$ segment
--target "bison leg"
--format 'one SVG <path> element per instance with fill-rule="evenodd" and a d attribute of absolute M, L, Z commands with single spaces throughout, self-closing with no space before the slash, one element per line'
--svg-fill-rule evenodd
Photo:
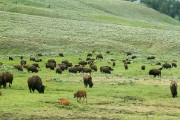
<path fill-rule="evenodd" d="M 9 82 L 9 87 L 11 87 L 10 83 Z"/>

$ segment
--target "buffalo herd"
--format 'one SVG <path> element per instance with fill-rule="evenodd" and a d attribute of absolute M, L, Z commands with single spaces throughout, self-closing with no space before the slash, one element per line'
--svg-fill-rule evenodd
<path fill-rule="evenodd" d="M 91 77 L 92 72 L 97 72 L 98 68 L 96 64 L 96 61 L 103 61 L 101 60 L 106 58 L 101 54 L 97 54 L 95 59 L 91 57 L 94 55 L 92 53 L 88 53 L 86 57 L 88 58 L 85 60 L 79 58 L 78 60 L 80 60 L 77 64 L 73 65 L 72 63 L 67 60 L 63 60 L 62 62 L 58 64 L 54 59 L 49 59 L 45 64 L 45 68 L 49 69 L 53 72 L 55 69 L 55 73 L 59 74 L 63 74 L 61 73 L 66 70 L 70 73 L 83 73 L 83 82 L 85 87 L 93 88 L 91 87 L 93 87 L 92 76 Z M 36 57 L 30 56 L 29 60 L 36 62 L 31 65 L 27 65 L 27 61 L 25 61 L 23 56 L 20 57 L 21 61 L 20 60 L 20 65 L 13 65 L 14 68 L 22 72 L 24 68 L 27 69 L 28 74 L 29 73 L 36 73 L 40 71 L 40 67 L 38 63 L 37 62 L 41 62 L 44 61 L 38 57 L 44 56 L 43 55 L 39 53 L 35 55 L 37 56 Z M 34 92 L 36 90 L 40 93 L 44 93 L 45 88 L 40 77 L 36 75 L 32 75 L 32 76 L 28 78 L 27 82 L 30 92 Z M 161 77 L 163 68 L 164 69 L 171 69 L 172 67 L 177 68 L 177 61 L 173 61 L 172 64 L 165 62 L 162 66 L 160 62 L 156 62 L 156 65 L 161 65 L 161 67 L 159 68 L 154 68 L 149 70 L 149 75 L 153 75 L 155 79 L 156 76 Z M 13 80 L 13 76 L 14 75 L 9 72 L 4 72 L 0 74 L 0 88 L 2 85 L 5 89 L 7 83 L 9 83 L 10 88 Z M 110 59 L 112 64 L 112 67 L 108 65 L 100 66 L 99 69 L 100 72 L 106 74 L 111 74 L 114 69 L 116 61 L 115 59 Z M 137 57 L 130 52 L 126 52 L 128 58 L 121 60 L 120 60 L 124 66 L 125 71 L 129 69 L 128 65 L 133 63 L 130 59 L 136 59 Z M 86 91 L 80 90 L 81 91 L 77 91 L 74 95 L 74 97 L 77 97 L 77 101 L 80 101 L 82 97 L 87 99 L 87 95 Z M 171 94 L 172 92 L 172 97 L 177 97 L 177 83 L 173 81 L 170 86 Z M 69 105 L 69 102 L 63 98 L 64 99 L 59 99 L 59 103 L 63 105 Z M 153 60 L 157 57 L 153 56 L 148 56 L 147 58 L 148 62 L 149 60 Z M 146 65 L 142 65 L 139 69 L 143 70 L 142 71 L 146 69 Z M 61 57 L 65 57 L 63 53 L 59 53 L 60 58 Z M 9 56 L 9 60 L 14 60 L 13 56 Z M 86 66 L 90 65 L 89 66 L 89 67 Z M 3 64 L 2 62 L 1 65 Z"/>

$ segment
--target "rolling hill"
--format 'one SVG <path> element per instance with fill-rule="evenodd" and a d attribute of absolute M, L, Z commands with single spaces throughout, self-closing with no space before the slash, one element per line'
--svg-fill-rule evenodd
<path fill-rule="evenodd" d="M 1 50 L 0 54 L 4 55 L 21 54 L 27 55 L 39 52 L 46 54 L 56 54 L 60 52 L 71 53 L 77 53 L 94 50 L 99 51 L 104 51 L 109 50 L 118 52 L 131 51 L 135 53 L 152 54 L 161 54 L 166 55 L 170 53 L 175 56 L 179 56 L 180 46 L 180 22 L 177 21 L 152 9 L 148 8 L 144 5 L 133 2 L 129 2 L 121 0 L 67 0 L 16 0 L 0 0 L 0 44 L 1 42 L 0 50 Z"/>

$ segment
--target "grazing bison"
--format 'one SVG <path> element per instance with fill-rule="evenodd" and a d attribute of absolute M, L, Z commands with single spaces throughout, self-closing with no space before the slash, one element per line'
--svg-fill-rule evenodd
<path fill-rule="evenodd" d="M 127 71 L 128 69 L 128 65 L 126 64 L 124 64 L 124 67 Z"/>
<path fill-rule="evenodd" d="M 172 67 L 170 64 L 166 63 L 165 62 L 162 66 L 162 67 L 167 69 Z"/>
<path fill-rule="evenodd" d="M 86 98 L 86 103 L 87 101 L 87 95 L 86 91 L 82 90 L 77 91 L 74 95 L 74 99 L 75 98 L 77 97 L 77 101 L 80 102 L 81 98 L 82 96 L 83 98 L 83 103 L 85 98 Z"/>
<path fill-rule="evenodd" d="M 90 73 L 91 75 L 91 70 L 92 72 L 91 68 L 83 68 L 83 73 Z"/>
<path fill-rule="evenodd" d="M 156 75 L 157 76 L 161 77 L 161 70 L 157 69 L 152 69 L 149 71 L 149 75 L 153 75 L 155 79 Z"/>
<path fill-rule="evenodd" d="M 34 90 L 37 90 L 39 93 L 44 93 L 45 86 L 44 85 L 42 85 L 42 81 L 41 78 L 39 76 L 33 76 L 28 78 L 27 84 L 28 83 L 28 86 L 30 91 L 30 94 L 33 91 L 34 94 Z M 31 90 L 33 90 L 31 91 Z"/>
<path fill-rule="evenodd" d="M 92 78 L 90 74 L 87 73 L 83 75 L 83 81 L 86 88 L 88 86 L 88 84 L 91 89 L 93 85 L 92 80 Z"/>
<path fill-rule="evenodd" d="M 30 61 L 35 61 L 35 58 L 34 57 L 30 57 Z"/>
<path fill-rule="evenodd" d="M 54 59 L 50 59 L 46 62 L 51 63 L 49 62 L 54 63 L 54 64 L 56 68 L 56 61 Z"/>
<path fill-rule="evenodd" d="M 130 52 L 126 52 L 127 56 L 132 55 L 132 53 Z"/>
<path fill-rule="evenodd" d="M 96 57 L 96 59 L 103 59 L 103 58 L 102 54 L 98 54 Z"/>
<path fill-rule="evenodd" d="M 22 61 L 23 57 L 23 56 L 19 56 L 19 57 Z"/>
<path fill-rule="evenodd" d="M 28 66 L 27 69 L 29 73 L 31 70 L 32 74 L 33 72 L 37 73 L 39 71 L 37 67 L 33 65 L 32 66 Z"/>
<path fill-rule="evenodd" d="M 141 68 L 143 70 L 145 70 L 145 65 L 142 65 Z"/>
<path fill-rule="evenodd" d="M 84 66 L 88 64 L 87 63 L 86 61 L 80 61 L 79 64 L 80 65 Z"/>
<path fill-rule="evenodd" d="M 36 59 L 33 61 L 38 62 L 42 62 L 42 59 Z"/>
<path fill-rule="evenodd" d="M 22 65 L 14 65 L 14 68 L 20 71 L 23 71 L 23 69 Z"/>
<path fill-rule="evenodd" d="M 64 57 L 63 53 L 59 53 L 60 58 L 61 57 Z"/>
<path fill-rule="evenodd" d="M 13 74 L 12 74 L 9 72 L 2 72 L 4 73 L 0 74 L 0 88 L 3 84 L 4 89 L 5 88 L 7 83 L 9 83 L 9 87 L 11 87 L 10 83 L 11 84 L 12 84 L 13 78 Z"/>
<path fill-rule="evenodd" d="M 90 65 L 90 68 L 95 71 L 97 71 L 98 70 L 96 65 Z"/>
<path fill-rule="evenodd" d="M 147 60 L 154 59 L 155 59 L 155 56 L 149 56 L 148 55 Z"/>
<path fill-rule="evenodd" d="M 137 56 L 132 56 L 131 59 L 133 59 L 137 58 Z"/>
<path fill-rule="evenodd" d="M 39 64 L 37 63 L 33 63 L 32 65 L 37 66 L 35 67 L 40 68 Z"/>
<path fill-rule="evenodd" d="M 92 57 L 92 53 L 88 53 L 87 56 L 88 57 Z"/>
<path fill-rule="evenodd" d="M 171 93 L 173 98 L 177 97 L 177 87 L 178 87 L 176 82 L 174 81 L 172 81 L 170 85 L 170 87 Z"/>
<path fill-rule="evenodd" d="M 156 65 L 161 65 L 161 62 L 156 62 Z"/>
<path fill-rule="evenodd" d="M 175 67 L 176 69 L 177 65 L 176 63 L 172 63 L 172 67 Z"/>
<path fill-rule="evenodd" d="M 59 104 L 66 106 L 70 106 L 68 105 L 70 104 L 68 100 L 64 98 L 60 98 L 62 99 L 57 99 L 59 100 Z"/>
<path fill-rule="evenodd" d="M 56 67 L 55 63 L 51 62 L 47 62 L 49 63 L 46 63 L 46 68 L 50 68 L 50 70 L 54 70 L 55 66 Z"/>
<path fill-rule="evenodd" d="M 14 60 L 13 57 L 9 56 L 9 60 Z"/>
<path fill-rule="evenodd" d="M 62 71 L 60 67 L 57 67 L 56 69 L 56 73 L 61 74 L 62 74 Z"/>
<path fill-rule="evenodd" d="M 39 53 L 35 55 L 39 56 L 43 56 L 42 55 L 41 53 Z"/>
<path fill-rule="evenodd" d="M 77 73 L 77 68 L 75 67 L 71 67 L 68 69 L 69 73 Z"/>
<path fill-rule="evenodd" d="M 26 61 L 25 60 L 21 60 L 20 63 L 22 66 L 26 65 Z"/>
<path fill-rule="evenodd" d="M 106 75 L 106 73 L 111 74 L 111 70 L 110 67 L 106 66 L 102 66 L 101 68 L 100 66 L 100 71 L 101 73 L 105 73 Z"/>

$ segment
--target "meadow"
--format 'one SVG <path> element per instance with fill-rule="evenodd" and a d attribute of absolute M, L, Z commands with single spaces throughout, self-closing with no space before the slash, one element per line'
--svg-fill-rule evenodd
<path fill-rule="evenodd" d="M 0 62 L 4 63 L 0 67 L 0 73 L 7 71 L 13 73 L 14 77 L 12 87 L 1 88 L 2 96 L 0 96 L 0 119 L 4 120 L 11 119 L 50 119 L 54 120 L 59 119 L 71 119 L 83 120 L 87 119 L 110 120 L 129 120 L 133 119 L 138 120 L 175 120 L 180 119 L 180 103 L 179 96 L 176 98 L 172 98 L 169 86 L 172 80 L 176 81 L 179 85 L 180 75 L 179 67 L 180 61 L 180 22 L 156 11 L 136 2 L 130 2 L 122 0 L 0 0 Z M 94 84 L 93 88 L 85 88 L 82 79 L 83 73 L 72 74 L 65 71 L 61 74 L 57 74 L 53 71 L 45 68 L 45 64 L 48 59 L 55 59 L 58 64 L 63 60 L 68 60 L 74 64 L 78 64 L 79 58 L 86 59 L 86 55 L 94 50 L 93 59 L 98 54 L 102 54 L 104 58 L 102 61 L 96 60 L 96 64 L 98 68 L 98 72 L 92 72 L 92 79 Z M 21 72 L 13 68 L 13 64 L 20 64 L 19 56 L 23 55 L 28 65 L 34 64 L 28 59 L 31 55 L 35 56 L 38 53 L 42 53 L 43 57 L 39 57 L 44 61 L 38 63 L 42 69 L 37 73 L 28 73 L 26 69 Z M 44 94 L 40 94 L 36 91 L 30 94 L 27 83 L 27 78 L 33 75 L 39 75 L 42 79 L 43 83 L 46 87 Z M 149 70 L 153 68 L 159 68 L 162 66 L 155 65 L 157 61 L 163 63 L 166 61 L 171 64 L 172 60 L 177 60 L 177 68 L 163 69 L 161 78 L 154 78 L 148 74 Z M 101 74 L 98 67 L 105 65 L 112 66 L 110 59 L 116 59 L 116 65 L 112 74 Z M 88 101 L 79 103 L 73 95 L 78 90 L 86 90 Z M 129 65 L 129 69 L 125 71 L 122 60 L 129 58 L 125 53 L 129 51 L 138 58 L 132 60 L 132 64 Z M 70 102 L 70 106 L 61 106 L 58 102 L 58 98 L 67 98 Z M 157 59 L 147 61 L 148 55 L 154 55 Z M 142 71 L 140 68 L 143 64 L 146 65 L 146 70 Z M 59 57 L 57 53 L 64 53 L 65 57 Z M 9 56 L 15 57 L 13 61 L 8 60 Z M 49 82 L 46 82 L 47 79 L 53 79 Z M 105 53 L 110 50 L 109 54 Z"/>
<path fill-rule="evenodd" d="M 175 98 L 172 98 L 169 86 L 172 80 L 179 82 L 180 77 L 179 68 L 163 69 L 161 78 L 154 78 L 148 75 L 149 69 L 162 67 L 154 64 L 158 61 L 154 60 L 147 61 L 146 58 L 141 58 L 133 59 L 128 70 L 125 70 L 123 66 L 122 60 L 128 58 L 126 54 L 112 53 L 108 54 L 103 52 L 104 60 L 96 60 L 96 64 L 98 67 L 98 72 L 92 72 L 92 79 L 94 84 L 93 88 L 85 88 L 82 80 L 83 73 L 78 73 L 76 74 L 70 73 L 66 70 L 61 74 L 56 74 L 55 71 L 45 68 L 45 64 L 48 59 L 55 59 L 57 63 L 61 63 L 62 60 L 67 60 L 73 63 L 73 65 L 78 64 L 79 58 L 85 59 L 87 54 L 70 55 L 66 54 L 65 57 L 53 56 L 44 56 L 40 57 L 43 61 L 39 63 L 41 70 L 37 73 L 28 73 L 26 69 L 23 71 L 19 71 L 13 68 L 13 65 L 21 63 L 19 57 L 14 56 L 15 60 L 10 61 L 5 57 L 0 60 L 3 64 L 1 67 L 1 72 L 6 71 L 10 71 L 15 76 L 11 87 L 1 88 L 2 94 L 0 103 L 1 109 L 0 115 L 1 119 L 72 119 L 121 119 L 125 120 L 132 119 L 141 119 L 160 120 L 179 119 L 180 115 L 179 108 L 179 97 Z M 44 94 L 39 94 L 36 90 L 35 93 L 30 93 L 28 88 L 27 81 L 28 77 L 33 75 L 37 75 L 41 77 L 44 85 L 46 86 Z M 104 74 L 99 72 L 99 67 L 104 65 L 112 66 L 110 59 L 116 59 L 116 65 L 113 69 L 112 74 Z M 87 102 L 77 102 L 73 95 L 78 90 L 87 90 Z M 65 98 L 69 100 L 71 104 L 68 106 L 63 106 L 58 103 L 58 98 Z M 31 64 L 35 62 L 29 61 L 29 56 L 24 58 L 29 66 Z M 142 71 L 140 68 L 142 64 L 146 64 L 146 70 Z M 93 54 L 93 58 L 99 53 L 97 52 Z M 47 79 L 52 79 L 52 81 L 46 82 Z M 172 60 L 168 60 L 169 63 Z"/>

